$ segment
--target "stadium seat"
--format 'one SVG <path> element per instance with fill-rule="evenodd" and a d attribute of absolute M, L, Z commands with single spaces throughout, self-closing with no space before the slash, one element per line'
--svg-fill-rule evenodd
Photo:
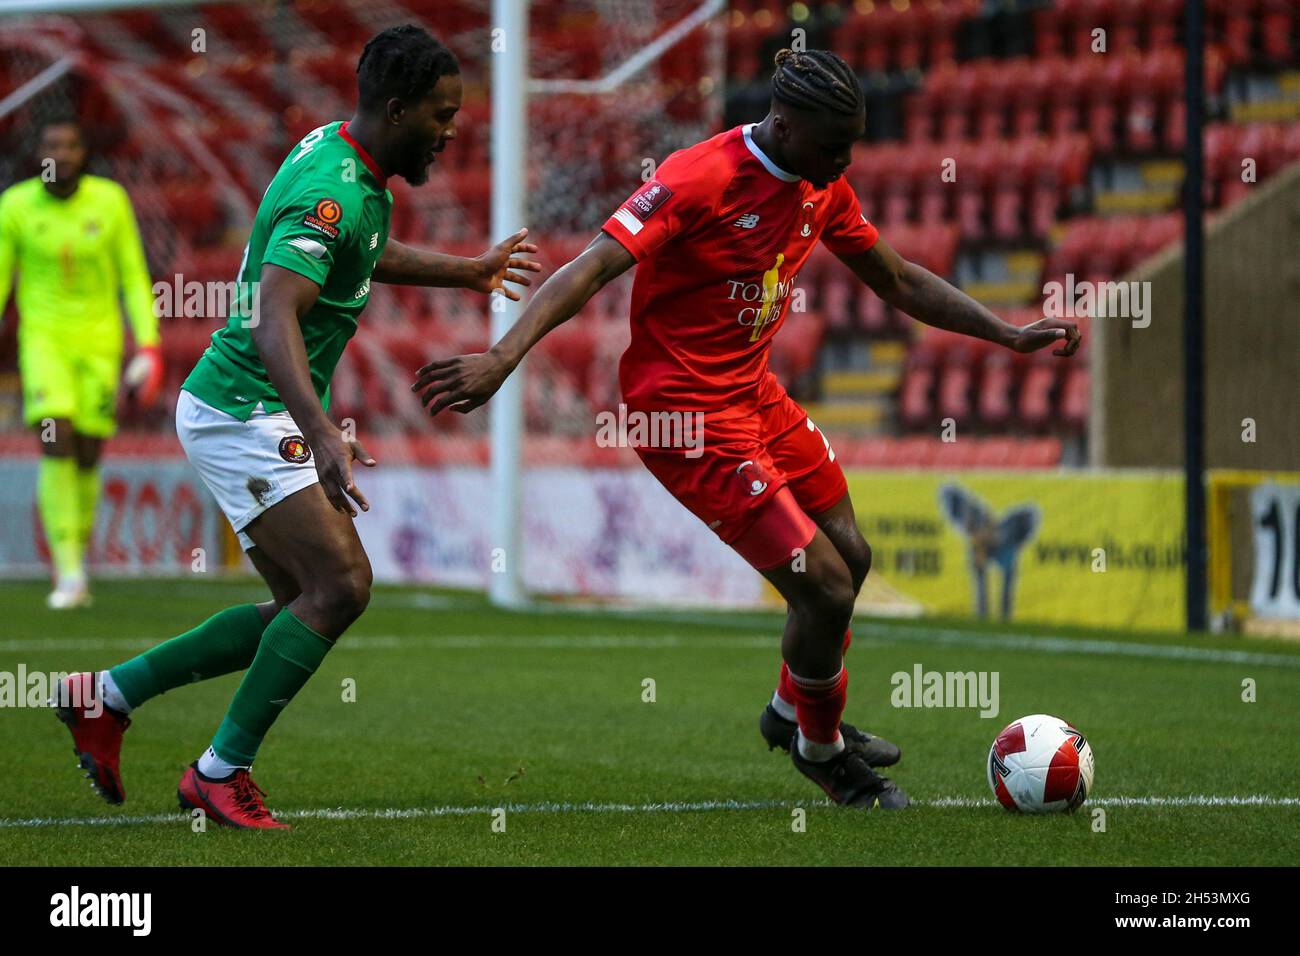
<path fill-rule="evenodd" d="M 937 391 L 937 408 L 939 416 L 943 419 L 951 418 L 962 428 L 973 423 L 971 400 L 974 378 L 970 353 L 965 347 L 949 351 L 939 377 Z"/>
<path fill-rule="evenodd" d="M 1279 64 L 1294 64 L 1295 58 L 1297 29 L 1300 29 L 1300 11 L 1293 7 L 1289 9 L 1280 5 L 1269 5 L 1263 8 L 1259 21 L 1262 51 L 1265 56 Z"/>
<path fill-rule="evenodd" d="M 1089 370 L 1086 365 L 1079 363 L 1066 372 L 1062 386 L 1060 404 L 1060 418 L 1063 425 L 1073 431 L 1082 432 L 1086 426 L 1090 408 L 1091 399 Z"/>
<path fill-rule="evenodd" d="M 1025 374 L 1021 384 L 1017 412 L 1018 423 L 1028 431 L 1044 431 L 1049 424 L 1052 412 L 1051 399 L 1056 377 L 1056 368 L 1052 363 L 1059 360 L 1048 352 L 1046 358 L 1040 358 L 1031 364 Z M 1036 353 L 1040 356 L 1044 353 Z"/>
<path fill-rule="evenodd" d="M 899 420 L 903 427 L 913 430 L 929 426 L 935 421 L 931 404 L 936 378 L 936 368 L 934 356 L 914 348 L 907 361 L 901 382 L 898 405 Z"/>
<path fill-rule="evenodd" d="M 978 389 L 977 412 L 979 422 L 986 428 L 999 429 L 1005 426 L 1010 419 L 1013 411 L 1012 396 L 1014 377 L 1011 355 L 1001 350 L 991 354 L 985 359 Z"/>

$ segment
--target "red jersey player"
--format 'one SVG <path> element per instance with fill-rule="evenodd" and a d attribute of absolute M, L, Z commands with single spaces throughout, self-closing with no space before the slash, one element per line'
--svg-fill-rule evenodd
<path fill-rule="evenodd" d="M 871 551 L 858 528 L 844 477 L 828 442 L 767 369 L 770 343 L 782 324 L 797 274 L 819 240 L 885 301 L 928 324 L 993 341 L 1022 353 L 1058 344 L 1057 355 L 1072 355 L 1080 342 L 1074 323 L 1048 318 L 1022 328 L 1007 324 L 939 277 L 899 257 L 877 234 L 842 175 L 865 128 L 864 98 L 852 69 L 832 52 L 783 50 L 777 55 L 770 112 L 761 123 L 732 129 L 668 157 L 651 180 L 615 212 L 585 250 L 542 285 L 515 326 L 488 352 L 430 362 L 413 385 L 434 415 L 447 408 L 466 413 L 487 401 L 529 350 L 549 331 L 573 316 L 606 283 L 637 264 L 632 297 L 631 342 L 620 363 L 620 384 L 630 411 L 703 413 L 704 435 L 687 449 L 636 448 L 639 458 L 670 492 L 772 583 L 789 604 L 780 681 L 759 725 L 769 746 L 787 748 L 796 767 L 844 806 L 900 808 L 910 801 L 894 782 L 874 772 L 899 760 L 898 746 L 841 722 L 847 687 L 843 659 L 854 601 L 871 564 Z"/>

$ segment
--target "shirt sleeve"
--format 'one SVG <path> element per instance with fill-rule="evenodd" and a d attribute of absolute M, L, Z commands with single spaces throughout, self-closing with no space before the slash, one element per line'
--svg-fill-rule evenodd
<path fill-rule="evenodd" d="M 151 279 L 141 238 L 129 196 L 125 189 L 121 189 L 114 248 L 121 292 L 137 348 L 156 346 L 160 340 L 158 319 L 155 314 Z"/>
<path fill-rule="evenodd" d="M 666 160 L 660 167 L 657 175 L 630 196 L 605 222 L 602 229 L 626 248 L 640 262 L 669 240 L 709 216 L 712 211 L 715 199 L 725 184 L 715 184 L 712 190 L 708 189 L 706 180 Z"/>
<path fill-rule="evenodd" d="M 270 233 L 261 264 L 273 264 L 297 273 L 324 287 L 338 251 L 354 232 L 356 222 L 361 212 L 360 197 L 327 195 L 323 190 L 311 191 L 305 190 L 282 199 L 275 211 Z"/>
<path fill-rule="evenodd" d="M 856 255 L 871 250 L 878 238 L 878 230 L 866 218 L 862 212 L 857 196 L 845 179 L 840 178 L 832 186 L 832 204 L 828 221 L 821 235 L 821 240 L 830 251 L 841 257 Z"/>

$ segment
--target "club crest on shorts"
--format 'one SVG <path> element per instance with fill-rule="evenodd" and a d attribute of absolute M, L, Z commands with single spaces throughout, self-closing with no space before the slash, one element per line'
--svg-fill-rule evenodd
<path fill-rule="evenodd" d="M 737 467 L 736 472 L 747 485 L 751 496 L 757 496 L 763 493 L 768 487 L 770 477 L 762 466 L 751 460 L 747 460 Z"/>
<path fill-rule="evenodd" d="M 279 446 L 279 454 L 285 461 L 296 464 L 304 463 L 311 458 L 311 450 L 301 435 L 290 435 L 281 439 Z"/>

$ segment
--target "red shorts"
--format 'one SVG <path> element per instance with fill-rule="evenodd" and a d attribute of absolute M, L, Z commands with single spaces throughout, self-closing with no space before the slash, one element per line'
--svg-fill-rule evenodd
<path fill-rule="evenodd" d="M 692 450 L 637 447 L 636 452 L 648 469 L 681 503 L 759 571 L 791 561 L 792 550 L 805 547 L 813 538 L 817 527 L 810 517 L 830 509 L 847 493 L 847 482 L 827 440 L 797 403 L 783 391 L 750 416 L 715 419 L 706 413 L 703 420 L 703 441 Z"/>

